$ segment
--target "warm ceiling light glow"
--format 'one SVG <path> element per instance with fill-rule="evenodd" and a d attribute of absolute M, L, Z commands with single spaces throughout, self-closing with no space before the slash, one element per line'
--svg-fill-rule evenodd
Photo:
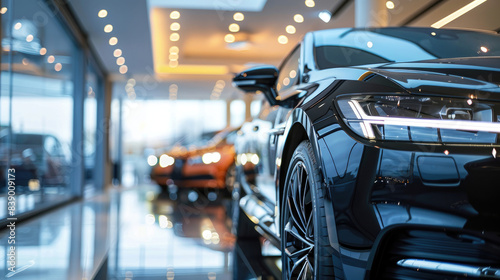
<path fill-rule="evenodd" d="M 23 25 L 19 22 L 18 22 L 14 25 L 14 29 L 17 30 L 19 30 L 22 26 Z"/>
<path fill-rule="evenodd" d="M 474 1 L 470 3 L 442 19 L 431 25 L 431 27 L 436 28 L 440 28 L 446 25 L 452 21 L 463 15 L 483 3 L 487 1 L 488 0 L 474 0 Z"/>
<path fill-rule="evenodd" d="M 238 12 L 233 15 L 233 19 L 236 21 L 243 21 L 244 19 L 244 14 L 240 13 L 242 12 Z"/>
<path fill-rule="evenodd" d="M 120 49 L 115 49 L 113 53 L 114 57 L 120 57 L 122 54 L 122 50 Z"/>
<path fill-rule="evenodd" d="M 431 32 L 432 37 L 433 36 L 436 36 L 436 33 L 435 32 Z"/>
<path fill-rule="evenodd" d="M 395 7 L 395 5 L 393 1 L 387 1 L 386 3 L 386 7 L 389 9 L 394 9 Z"/>
<path fill-rule="evenodd" d="M 117 44 L 118 43 L 118 39 L 115 37 L 111 37 L 109 40 L 109 45 L 113 45 L 112 46 Z"/>
<path fill-rule="evenodd" d="M 98 17 L 103 18 L 105 18 L 106 17 L 108 13 L 107 10 L 103 9 L 98 12 Z"/>
<path fill-rule="evenodd" d="M 178 54 L 179 52 L 179 48 L 176 46 L 172 46 L 171 48 L 170 46 L 169 52 L 172 54 Z"/>
<path fill-rule="evenodd" d="M 167 65 L 160 65 L 157 69 L 157 74 L 175 74 L 198 75 L 227 75 L 229 72 L 229 67 L 226 65 L 196 65 L 191 64 L 187 65 L 179 65 L 173 68 L 171 64 L 169 68 Z M 171 61 L 170 64 L 177 62 L 178 61 Z"/>
<path fill-rule="evenodd" d="M 332 13 L 327 10 L 322 10 L 324 11 L 321 11 L 318 15 L 319 18 L 326 23 L 330 22 L 331 18 L 332 15 L 330 14 Z"/>
<path fill-rule="evenodd" d="M 373 42 L 369 41 L 367 43 L 367 47 L 370 48 L 374 47 L 373 46 Z"/>
<path fill-rule="evenodd" d="M 59 70 L 60 72 L 62 68 L 62 64 L 60 63 L 56 63 L 54 67 L 55 71 L 59 72 Z"/>
<path fill-rule="evenodd" d="M 284 35 L 280 35 L 278 38 L 278 42 L 281 44 L 287 44 L 288 42 L 288 38 Z"/>
<path fill-rule="evenodd" d="M 128 71 L 128 67 L 126 65 L 122 65 L 121 67 L 120 65 L 119 72 L 122 74 L 126 74 Z"/>
<path fill-rule="evenodd" d="M 123 57 L 118 57 L 116 61 L 116 64 L 119 65 L 123 65 L 125 62 L 125 58 Z"/>
<path fill-rule="evenodd" d="M 306 6 L 311 8 L 315 6 L 315 2 L 312 0 L 306 0 L 305 3 Z"/>
<path fill-rule="evenodd" d="M 179 40 L 180 39 L 180 35 L 177 33 L 172 33 L 170 36 L 170 41 L 174 41 L 174 42 Z"/>
<path fill-rule="evenodd" d="M 170 30 L 172 31 L 176 31 L 180 30 L 180 24 L 177 22 L 173 22 L 170 26 Z"/>
<path fill-rule="evenodd" d="M 233 23 L 229 25 L 229 31 L 234 32 L 238 32 L 240 29 L 239 25 L 235 23 Z"/>
<path fill-rule="evenodd" d="M 180 17 L 180 12 L 176 11 L 172 11 L 170 14 L 170 18 L 173 19 L 179 19 Z"/>
<path fill-rule="evenodd" d="M 53 63 L 55 61 L 55 57 L 52 55 L 51 55 L 47 58 L 47 62 L 49 63 Z"/>
<path fill-rule="evenodd" d="M 488 48 L 487 48 L 483 46 L 480 47 L 480 48 L 482 52 L 486 53 L 487 51 L 488 53 Z"/>
<path fill-rule="evenodd" d="M 39 52 L 41 56 L 42 55 L 45 55 L 47 53 L 47 49 L 45 48 L 41 48 Z"/>
<path fill-rule="evenodd" d="M 171 53 L 169 56 L 169 60 L 178 60 L 178 56 L 179 58 L 178 54 L 174 53 Z"/>
<path fill-rule="evenodd" d="M 292 25 L 287 25 L 285 29 L 287 33 L 291 34 L 295 34 L 296 32 L 296 28 Z"/>
<path fill-rule="evenodd" d="M 3 14 L 5 14 L 7 11 L 8 10 L 7 7 L 3 7 L 0 9 L 0 13 Z"/>
<path fill-rule="evenodd" d="M 107 24 L 104 28 L 104 32 L 109 33 L 113 31 L 113 26 L 111 24 Z"/>
<path fill-rule="evenodd" d="M 302 23 L 304 21 L 304 17 L 300 14 L 295 14 L 294 17 L 294 21 L 298 23 Z"/>
<path fill-rule="evenodd" d="M 33 41 L 34 38 L 33 35 L 29 34 L 28 36 L 27 34 L 26 41 L 29 42 Z"/>
<path fill-rule="evenodd" d="M 169 62 L 169 67 L 174 68 L 176 68 L 178 65 L 179 64 L 178 61 L 174 60 Z"/>
<path fill-rule="evenodd" d="M 224 39 L 226 43 L 231 43 L 235 42 L 235 36 L 232 34 L 229 34 L 225 35 Z"/>

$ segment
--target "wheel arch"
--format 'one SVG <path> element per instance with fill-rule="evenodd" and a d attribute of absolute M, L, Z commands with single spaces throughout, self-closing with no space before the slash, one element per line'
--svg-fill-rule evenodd
<path fill-rule="evenodd" d="M 295 150 L 300 143 L 305 140 L 310 141 L 314 155 L 320 167 L 320 173 L 323 184 L 325 179 L 324 169 L 321 158 L 321 153 L 318 142 L 317 136 L 311 121 L 305 112 L 302 109 L 298 108 L 292 111 L 288 119 L 283 138 L 284 143 L 279 143 L 277 154 L 281 164 L 277 164 L 276 181 L 277 183 L 279 198 L 283 192 L 284 182 L 291 158 Z"/>

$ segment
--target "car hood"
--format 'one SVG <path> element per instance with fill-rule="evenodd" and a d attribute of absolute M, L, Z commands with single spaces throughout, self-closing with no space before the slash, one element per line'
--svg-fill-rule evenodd
<path fill-rule="evenodd" d="M 412 93 L 448 95 L 469 97 L 472 94 L 478 98 L 495 99 L 500 99 L 500 57 L 475 57 L 471 58 L 459 58 L 428 60 L 415 62 L 391 63 L 372 68 L 367 67 L 364 69 L 385 77 Z"/>

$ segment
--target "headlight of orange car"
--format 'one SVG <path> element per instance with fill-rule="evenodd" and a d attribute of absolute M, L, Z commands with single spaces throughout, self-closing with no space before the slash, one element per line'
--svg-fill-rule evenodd
<path fill-rule="evenodd" d="M 221 154 L 218 152 L 213 152 L 211 153 L 206 153 L 202 156 L 202 160 L 204 164 L 208 164 L 215 163 L 219 162 L 221 158 Z"/>
<path fill-rule="evenodd" d="M 174 164 L 175 160 L 174 158 L 166 154 L 162 154 L 159 159 L 159 163 L 160 167 L 164 168 Z"/>

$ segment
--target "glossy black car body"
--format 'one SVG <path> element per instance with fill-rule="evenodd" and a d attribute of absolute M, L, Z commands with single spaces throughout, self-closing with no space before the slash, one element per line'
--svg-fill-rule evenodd
<path fill-rule="evenodd" d="M 234 78 L 234 84 L 246 92 L 261 90 L 269 102 L 254 121 L 244 124 L 236 144 L 240 190 L 240 207 L 259 232 L 282 248 L 284 278 L 297 279 L 467 279 L 481 277 L 500 278 L 500 161 L 497 156 L 500 139 L 500 36 L 487 32 L 422 28 L 384 28 L 380 29 L 342 29 L 318 31 L 306 34 L 303 40 L 285 60 L 279 70 L 271 66 L 256 67 L 241 73 Z M 259 159 L 252 163 L 247 156 L 254 154 Z M 245 223 L 244 215 L 240 215 L 238 223 Z M 237 235 L 246 235 L 241 229 Z"/>

